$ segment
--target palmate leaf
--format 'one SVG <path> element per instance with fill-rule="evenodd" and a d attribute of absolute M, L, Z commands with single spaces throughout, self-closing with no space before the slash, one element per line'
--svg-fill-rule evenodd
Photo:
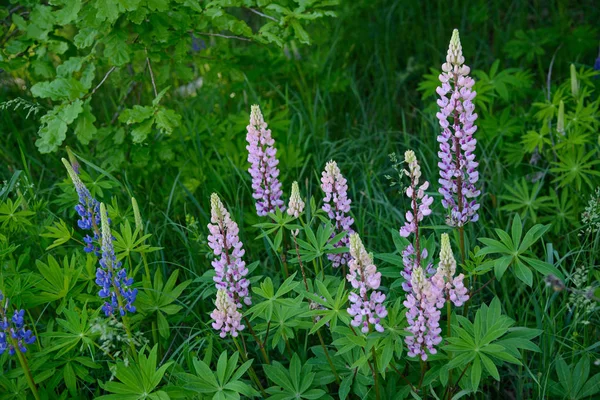
<path fill-rule="evenodd" d="M 440 375 L 443 384 L 447 384 L 448 372 L 453 369 L 465 370 L 471 380 L 471 388 L 476 391 L 482 377 L 488 374 L 498 381 L 500 379 L 498 368 L 504 362 L 512 363 L 520 365 L 521 350 L 542 351 L 530 340 L 541 334 L 541 330 L 525 328 L 512 328 L 514 321 L 501 313 L 501 308 L 499 299 L 495 297 L 489 306 L 483 304 L 476 314 L 474 322 L 458 314 L 452 328 L 453 336 L 446 339 L 450 343 L 442 348 L 447 352 L 451 352 L 453 356 L 448 363 L 441 368 Z"/>
<path fill-rule="evenodd" d="M 225 399 L 237 399 L 258 396 L 258 392 L 249 384 L 242 380 L 243 376 L 251 366 L 253 359 L 248 360 L 238 367 L 239 353 L 235 352 L 229 359 L 227 356 L 227 352 L 225 351 L 220 354 L 216 367 L 216 370 L 211 368 L 207 360 L 193 359 L 194 373 L 178 373 L 175 375 L 178 381 L 178 387 L 183 389 L 183 393 L 175 394 L 174 387 L 165 388 L 172 398 L 192 398 L 198 394 L 203 394 L 202 398 Z"/>
<path fill-rule="evenodd" d="M 36 288 L 41 292 L 26 296 L 28 304 L 34 305 L 61 300 L 56 312 L 61 313 L 65 306 L 68 299 L 72 298 L 83 290 L 83 284 L 76 288 L 77 283 L 83 268 L 83 264 L 77 266 L 78 260 L 74 254 L 70 260 L 65 256 L 62 261 L 62 265 L 51 255 L 49 255 L 46 264 L 40 260 L 36 260 L 36 266 L 43 279 L 35 283 Z"/>
<path fill-rule="evenodd" d="M 87 304 L 85 304 L 79 309 L 72 300 L 67 308 L 62 311 L 66 319 L 56 318 L 56 323 L 63 329 L 60 331 L 51 331 L 40 334 L 50 339 L 50 345 L 44 349 L 44 353 L 53 354 L 57 357 L 61 357 L 73 349 L 82 347 L 93 351 L 94 345 L 94 340 L 97 335 L 91 331 L 90 321 L 98 316 L 99 310 L 94 311 L 90 316 L 88 313 Z"/>
<path fill-rule="evenodd" d="M 268 278 L 261 282 L 259 287 L 253 287 L 252 290 L 255 294 L 266 300 L 258 302 L 251 308 L 247 312 L 251 314 L 250 321 L 260 317 L 267 321 L 271 320 L 275 304 L 292 307 L 298 304 L 302 300 L 300 296 L 295 299 L 283 298 L 283 296 L 296 288 L 301 282 L 295 282 L 294 279 L 297 273 L 295 273 L 283 282 L 279 289 L 275 292 L 272 280 Z"/>
<path fill-rule="evenodd" d="M 308 363 L 302 364 L 298 355 L 294 353 L 288 370 L 280 363 L 276 361 L 271 365 L 264 365 L 265 372 L 275 384 L 265 391 L 272 395 L 267 399 L 276 400 L 313 399 L 331 399 L 323 389 L 318 389 L 313 387 L 316 373 L 312 372 L 312 365 Z"/>
<path fill-rule="evenodd" d="M 156 390 L 162 379 L 166 371 L 173 362 L 168 362 L 157 368 L 157 351 L 158 347 L 155 345 L 146 357 L 145 347 L 141 349 L 138 355 L 138 363 L 131 361 L 126 365 L 122 362 L 117 362 L 116 377 L 120 382 L 110 381 L 104 383 L 100 382 L 100 385 L 103 389 L 112 394 L 96 397 L 101 400 L 142 399 L 147 398 L 157 400 L 165 400 L 170 398 L 165 391 Z"/>
<path fill-rule="evenodd" d="M 533 282 L 533 276 L 531 268 L 544 275 L 552 274 L 562 279 L 563 275 L 558 269 L 551 264 L 540 260 L 530 251 L 531 246 L 537 242 L 549 228 L 551 225 L 534 225 L 522 238 L 522 222 L 520 217 L 517 213 L 513 220 L 511 228 L 511 235 L 500 229 L 495 229 L 497 235 L 500 240 L 485 238 L 478 239 L 486 246 L 477 251 L 476 257 L 492 254 L 499 254 L 499 257 L 494 260 L 488 262 L 493 265 L 496 278 L 500 280 L 510 265 L 513 267 L 515 275 L 518 279 L 531 286 Z M 477 268 L 485 269 L 488 267 L 486 262 Z"/>
<path fill-rule="evenodd" d="M 600 162 L 598 158 L 598 151 L 592 150 L 585 155 L 583 147 L 579 147 L 577 151 L 570 151 L 559 154 L 559 161 L 554 163 L 554 167 L 549 171 L 557 175 L 553 182 L 559 183 L 559 187 L 564 187 L 573 183 L 578 191 L 581 189 L 583 182 L 592 190 L 595 186 L 592 180 L 597 181 L 596 177 L 600 176 L 600 171 L 596 169 Z"/>
<path fill-rule="evenodd" d="M 155 273 L 153 285 L 145 289 L 140 293 L 136 304 L 144 318 L 156 314 L 158 330 L 160 335 L 164 338 L 168 338 L 170 334 L 169 324 L 166 316 L 176 314 L 184 307 L 174 304 L 182 293 L 189 285 L 193 281 L 189 280 L 185 281 L 176 286 L 179 270 L 175 270 L 164 284 L 160 268 Z"/>

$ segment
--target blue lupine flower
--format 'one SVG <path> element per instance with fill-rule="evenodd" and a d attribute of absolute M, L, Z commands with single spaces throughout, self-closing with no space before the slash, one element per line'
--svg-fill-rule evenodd
<path fill-rule="evenodd" d="M 24 318 L 25 310 L 15 310 L 12 318 L 8 319 L 7 313 L 8 299 L 4 305 L 1 304 L 4 298 L 2 293 L 0 290 L 0 356 L 7 350 L 11 356 L 15 354 L 16 351 L 12 342 L 7 341 L 10 338 L 16 340 L 19 349 L 21 353 L 25 353 L 28 350 L 26 346 L 34 343 L 36 339 L 31 330 L 26 330 L 24 327 Z"/>
<path fill-rule="evenodd" d="M 81 219 L 77 222 L 80 229 L 92 231 L 93 236 L 87 235 L 84 238 L 85 245 L 84 250 L 88 253 L 94 252 L 99 256 L 98 248 L 93 243 L 100 240 L 100 232 L 98 227 L 100 223 L 100 215 L 99 210 L 100 204 L 91 194 L 79 177 L 78 173 L 71 164 L 64 157 L 62 160 L 74 185 L 79 198 L 79 204 L 74 207 Z"/>
<path fill-rule="evenodd" d="M 130 288 L 134 282 L 133 278 L 128 278 L 126 269 L 122 267 L 122 263 L 117 260 L 114 250 L 113 242 L 114 238 L 111 233 L 110 226 L 110 222 L 104 204 L 100 204 L 100 211 L 102 234 L 102 254 L 96 274 L 96 282 L 101 288 L 98 294 L 102 299 L 107 299 L 102 308 L 106 316 L 113 315 L 117 309 L 122 317 L 128 312 L 135 313 L 136 307 L 132 305 L 135 302 L 138 290 Z"/>

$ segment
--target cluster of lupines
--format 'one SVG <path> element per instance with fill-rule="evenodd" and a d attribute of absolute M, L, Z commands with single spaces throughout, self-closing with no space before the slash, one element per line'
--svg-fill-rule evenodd
<path fill-rule="evenodd" d="M 100 204 L 91 194 L 79 177 L 79 163 L 73 165 L 63 157 L 62 161 L 65 166 L 77 192 L 79 199 L 79 204 L 74 207 L 80 218 L 77 223 L 81 229 L 91 231 L 91 236 L 87 233 L 83 238 L 85 243 L 84 250 L 89 253 L 94 252 L 99 256 L 99 250 L 95 243 L 100 241 L 100 232 L 99 228 L 100 222 Z"/>
<path fill-rule="evenodd" d="M 440 177 L 439 182 L 441 186 L 439 190 L 443 197 L 442 204 L 449 212 L 447 223 L 451 226 L 462 226 L 470 221 L 477 221 L 479 205 L 476 200 L 480 193 L 475 186 L 479 177 L 477 169 L 478 164 L 475 160 L 476 139 L 472 138 L 478 126 L 473 125 L 478 116 L 474 111 L 474 99 L 477 93 L 472 90 L 475 81 L 469 76 L 470 68 L 465 65 L 458 31 L 454 30 L 450 43 L 445 63 L 442 66 L 442 72 L 439 77 L 441 84 L 436 90 L 440 97 L 437 102 L 441 110 L 436 114 L 443 132 L 437 137 L 440 144 L 439 158 Z"/>
<path fill-rule="evenodd" d="M 372 256 L 366 250 L 358 234 L 354 233 L 350 235 L 350 259 L 348 263 L 349 271 L 346 277 L 348 281 L 356 291 L 351 292 L 348 297 L 350 306 L 347 310 L 352 318 L 351 325 L 355 327 L 360 327 L 363 333 L 368 333 L 371 324 L 377 332 L 383 332 L 384 328 L 381 324 L 381 318 L 387 317 L 387 311 L 383 303 L 386 297 L 383 293 L 376 290 L 380 287 L 381 277 L 381 273 L 377 271 L 377 267 L 374 265 Z"/>
<path fill-rule="evenodd" d="M 464 304 L 469 299 L 469 295 L 467 293 L 467 289 L 464 285 L 464 276 L 462 273 L 455 277 L 456 269 L 456 261 L 453 254 L 448 234 L 445 233 L 441 235 L 441 242 L 440 261 L 436 272 L 431 281 L 444 292 L 443 293 L 448 300 L 458 307 Z"/>
<path fill-rule="evenodd" d="M 26 330 L 24 327 L 25 324 L 24 319 L 25 310 L 15 310 L 11 318 L 9 315 L 8 310 L 8 299 L 5 300 L 2 291 L 0 291 L 0 356 L 7 350 L 11 356 L 15 354 L 16 350 L 13 344 L 16 342 L 18 348 L 21 353 L 25 353 L 27 350 L 27 345 L 30 345 L 34 343 L 36 339 L 31 330 Z"/>
<path fill-rule="evenodd" d="M 242 307 L 242 302 L 247 305 L 251 305 L 251 298 L 249 294 L 249 281 L 245 277 L 248 271 L 242 258 L 244 254 L 243 244 L 239 238 L 239 227 L 231 218 L 229 213 L 222 203 L 218 195 L 214 192 L 211 196 L 211 222 L 208 226 L 209 231 L 208 244 L 216 257 L 212 262 L 215 272 L 214 282 L 218 291 L 216 303 L 216 308 L 210 316 L 215 320 L 213 327 L 217 330 L 221 330 L 221 336 L 225 337 L 229 332 L 233 337 L 237 336 L 237 332 L 242 330 L 246 327 L 241 324 L 242 315 L 236 310 Z"/>
<path fill-rule="evenodd" d="M 247 134 L 246 139 L 248 143 L 246 147 L 248 151 L 248 161 L 251 165 L 248 171 L 252 177 L 252 182 L 253 196 L 256 201 L 255 204 L 258 216 L 264 216 L 279 209 L 284 212 L 285 208 L 282 198 L 282 194 L 281 183 L 278 178 L 279 174 L 279 170 L 277 166 L 279 162 L 276 156 L 277 151 L 274 145 L 274 141 L 269 130 L 258 105 L 253 105 L 251 108 L 250 123 L 247 127 Z"/>
<path fill-rule="evenodd" d="M 106 208 L 102 202 L 100 208 L 102 235 L 102 241 L 100 265 L 97 269 L 95 282 L 102 288 L 97 295 L 106 300 L 102 308 L 106 316 L 114 315 L 115 311 L 118 310 L 120 315 L 124 316 L 126 312 L 135 313 L 136 307 L 132 304 L 135 302 L 138 290 L 130 287 L 133 285 L 133 278 L 128 278 L 126 269 L 122 265 L 117 259 L 114 251 L 113 240 Z"/>
<path fill-rule="evenodd" d="M 326 165 L 321 178 L 321 187 L 325 195 L 323 199 L 324 204 L 322 208 L 328 215 L 335 227 L 334 235 L 344 232 L 346 232 L 346 236 L 333 246 L 337 247 L 347 247 L 349 242 L 350 235 L 354 233 L 352 226 L 354 222 L 353 218 L 349 215 L 351 202 L 347 194 L 348 187 L 347 181 L 343 176 L 335 161 L 329 161 Z M 332 262 L 333 267 L 337 268 L 341 265 L 346 265 L 351 257 L 348 253 L 340 253 L 336 254 L 329 254 L 328 257 Z"/>

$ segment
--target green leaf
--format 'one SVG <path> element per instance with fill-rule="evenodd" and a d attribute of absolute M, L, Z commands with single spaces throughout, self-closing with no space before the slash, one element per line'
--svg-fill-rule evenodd
<path fill-rule="evenodd" d="M 85 145 L 89 143 L 93 138 L 97 130 L 94 124 L 97 118 L 93 115 L 89 101 L 86 102 L 83 108 L 83 111 L 80 115 L 75 126 L 75 133 L 78 139 L 81 143 Z"/>
<path fill-rule="evenodd" d="M 34 97 L 49 98 L 55 101 L 67 99 L 68 100 L 74 100 L 82 96 L 85 92 L 83 85 L 78 81 L 72 78 L 59 77 L 54 80 L 49 82 L 39 82 L 31 87 L 31 92 Z"/>
<path fill-rule="evenodd" d="M 130 61 L 130 51 L 127 42 L 127 34 L 122 31 L 114 31 L 104 39 L 105 46 L 104 53 L 105 57 L 107 57 L 110 65 L 117 66 L 122 66 L 126 64 Z"/>
<path fill-rule="evenodd" d="M 161 107 L 157 113 L 156 112 L 155 121 L 158 129 L 164 134 L 169 135 L 173 132 L 174 128 L 178 127 L 181 122 L 181 116 L 174 111 L 169 109 L 166 109 Z"/>
<path fill-rule="evenodd" d="M 482 372 L 481 365 L 480 357 L 478 355 L 474 360 L 470 371 L 471 375 L 471 382 L 472 388 L 476 391 L 479 385 L 481 377 Z"/>
<path fill-rule="evenodd" d="M 99 32 L 95 28 L 84 27 L 77 33 L 73 39 L 76 47 L 80 49 L 86 48 L 92 45 Z"/>

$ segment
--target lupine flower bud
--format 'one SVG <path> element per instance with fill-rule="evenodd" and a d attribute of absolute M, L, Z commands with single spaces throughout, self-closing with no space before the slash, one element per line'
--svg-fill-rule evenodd
<path fill-rule="evenodd" d="M 446 61 L 442 66 L 442 73 L 439 77 L 441 84 L 436 91 L 440 97 L 437 103 L 441 110 L 436 114 L 443 132 L 437 138 L 440 145 L 439 158 L 440 177 L 439 182 L 441 186 L 439 190 L 443 197 L 442 204 L 444 208 L 449 209 L 449 214 L 446 221 L 449 226 L 461 226 L 470 221 L 477 222 L 479 205 L 475 199 L 480 193 L 475 186 L 479 177 L 477 170 L 478 164 L 475 160 L 475 150 L 477 141 L 472 137 L 478 128 L 474 123 L 477 118 L 473 101 L 477 93 L 472 90 L 475 81 L 469 76 L 470 68 L 465 65 L 458 31 L 454 30 L 447 54 Z"/>
<path fill-rule="evenodd" d="M 452 250 L 448 234 L 444 233 L 441 237 L 441 241 L 440 262 L 436 274 L 432 277 L 432 281 L 446 296 L 452 302 L 458 307 L 464 304 L 469 298 L 466 288 L 463 283 L 464 277 L 462 273 L 455 277 L 454 276 L 456 272 L 456 262 Z"/>
<path fill-rule="evenodd" d="M 138 204 L 135 198 L 133 196 L 131 199 L 134 216 L 135 223 L 136 229 L 138 229 L 141 235 L 142 234 L 143 234 L 144 229 L 142 220 Z"/>
<path fill-rule="evenodd" d="M 571 89 L 572 97 L 577 98 L 579 94 L 579 90 L 580 86 L 577 77 L 577 73 L 576 68 L 574 64 L 570 64 L 570 71 Z"/>
<path fill-rule="evenodd" d="M 346 236 L 333 246 L 337 248 L 347 246 L 349 242 L 349 237 L 354 231 L 351 226 L 355 220 L 349 215 L 351 202 L 347 195 L 348 186 L 346 180 L 341 173 L 335 161 L 329 161 L 326 165 L 321 177 L 321 187 L 325 195 L 323 199 L 323 204 L 322 208 L 327 214 L 334 226 L 335 230 L 333 235 L 337 235 L 341 232 L 346 232 Z M 337 254 L 329 254 L 328 257 L 332 262 L 334 268 L 347 264 L 349 259 L 349 253 L 341 253 Z"/>
<path fill-rule="evenodd" d="M 278 178 L 279 174 L 279 170 L 277 166 L 279 162 L 276 156 L 277 151 L 274 145 L 274 140 L 271 136 L 271 132 L 267 127 L 262 114 L 258 105 L 253 105 L 251 108 L 250 123 L 247 127 L 247 134 L 246 139 L 249 144 L 245 147 L 248 151 L 248 161 L 251 165 L 248 171 L 252 178 L 253 199 L 257 200 L 255 204 L 258 216 L 264 216 L 278 209 L 284 212 L 285 208 L 284 203 L 281 198 L 282 194 L 281 183 Z"/>
<path fill-rule="evenodd" d="M 74 185 L 79 198 L 79 204 L 75 208 L 75 209 L 81 218 L 78 222 L 78 226 L 84 230 L 90 230 L 94 236 L 85 235 L 83 239 L 86 244 L 83 250 L 88 253 L 94 252 L 98 255 L 98 247 L 93 243 L 100 240 L 100 232 L 98 227 L 100 223 L 99 202 L 91 196 L 91 194 L 79 177 L 78 173 L 66 159 L 62 158 L 62 161 Z"/>
<path fill-rule="evenodd" d="M 298 218 L 300 214 L 304 211 L 305 204 L 300 196 L 298 184 L 295 180 L 292 185 L 292 190 L 289 202 L 287 211 L 288 215 Z"/>
<path fill-rule="evenodd" d="M 241 324 L 242 314 L 237 309 L 236 305 L 225 290 L 218 289 L 215 304 L 215 308 L 210 316 L 215 322 L 212 323 L 212 327 L 216 330 L 220 330 L 220 337 L 225 338 L 228 333 L 233 337 L 237 337 L 239 332 L 243 330 L 245 326 Z"/>
<path fill-rule="evenodd" d="M 17 346 L 20 352 L 23 353 L 27 352 L 27 345 L 33 344 L 36 339 L 31 330 L 27 330 L 24 328 L 25 322 L 24 317 L 25 313 L 25 309 L 15 310 L 11 318 L 9 318 L 8 305 L 8 298 L 3 304 L 4 296 L 0 290 L 0 356 L 7 350 L 11 356 L 15 354 L 16 350 L 13 344 L 13 340 L 17 342 Z"/>
<path fill-rule="evenodd" d="M 565 118 L 564 101 L 560 100 L 558 113 L 557 124 L 557 130 L 560 134 L 564 135 L 565 133 Z"/>
<path fill-rule="evenodd" d="M 242 302 L 247 305 L 251 305 L 251 298 L 249 292 L 249 281 L 245 278 L 248 273 L 245 262 L 242 259 L 245 252 L 243 248 L 243 244 L 239 239 L 239 230 L 238 226 L 231 218 L 229 213 L 222 203 L 218 195 L 214 192 L 211 196 L 211 223 L 207 225 L 210 232 L 208 239 L 208 245 L 213 251 L 215 258 L 212 262 L 212 265 L 215 269 L 216 274 L 214 278 L 215 285 L 218 290 L 224 290 L 238 308 L 242 308 Z"/>
<path fill-rule="evenodd" d="M 74 171 L 77 175 L 79 175 L 79 171 L 80 165 L 77 159 L 71 150 L 67 145 L 66 149 L 69 161 Z"/>
<path fill-rule="evenodd" d="M 99 262 L 101 266 L 97 268 L 95 283 L 101 288 L 98 294 L 101 298 L 107 299 L 102 308 L 106 316 L 114 315 L 117 310 L 122 317 L 128 312 L 132 313 L 136 312 L 136 308 L 133 304 L 136 300 L 138 289 L 130 289 L 134 282 L 133 278 L 128 278 L 126 268 L 121 268 L 122 263 L 117 260 L 114 250 L 113 241 L 114 239 L 111 232 L 110 223 L 105 205 L 101 203 L 100 208 L 102 235 L 102 256 Z"/>
<path fill-rule="evenodd" d="M 350 253 L 351 257 L 348 263 L 349 268 L 349 272 L 346 277 L 348 281 L 358 292 L 354 291 L 349 294 L 349 300 L 351 305 L 347 310 L 352 318 L 351 325 L 357 327 L 361 327 L 361 331 L 364 333 L 369 333 L 369 323 L 379 332 L 385 331 L 380 322 L 381 318 L 387 317 L 387 311 L 383 303 L 386 297 L 383 293 L 375 290 L 380 287 L 381 276 L 373 262 L 372 256 L 367 253 L 361 240 L 358 234 L 354 233 L 350 235 Z"/>

